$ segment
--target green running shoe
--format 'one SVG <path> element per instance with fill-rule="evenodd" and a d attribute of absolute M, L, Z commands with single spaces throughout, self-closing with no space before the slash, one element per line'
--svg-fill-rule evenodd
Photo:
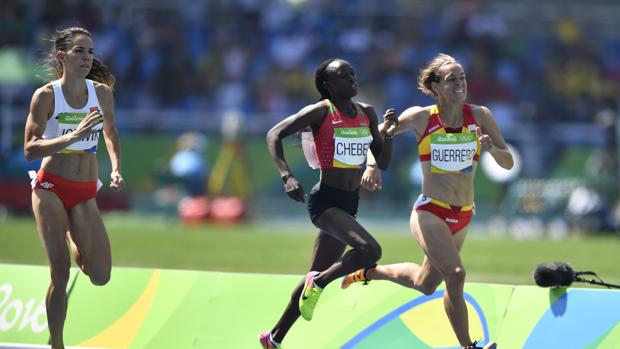
<path fill-rule="evenodd" d="M 299 307 L 301 315 L 305 320 L 309 321 L 312 319 L 314 310 L 315 307 L 323 290 L 322 288 L 318 287 L 314 284 L 313 279 L 319 272 L 314 271 L 310 271 L 306 276 L 305 284 L 300 297 L 299 302 Z"/>

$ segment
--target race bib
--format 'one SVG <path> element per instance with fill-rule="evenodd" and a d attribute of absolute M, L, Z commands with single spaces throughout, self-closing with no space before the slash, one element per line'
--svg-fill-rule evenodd
<path fill-rule="evenodd" d="M 431 134 L 430 154 L 431 158 L 431 171 L 435 173 L 462 173 L 471 172 L 473 167 L 473 160 L 478 147 L 478 141 L 475 133 L 456 133 L 454 134 Z"/>
<path fill-rule="evenodd" d="M 99 138 L 101 129 L 103 128 L 102 122 L 94 127 L 93 126 L 93 131 L 98 131 L 90 134 L 69 146 L 62 151 L 64 153 L 95 153 Z M 81 112 L 66 112 L 58 114 L 58 127 L 57 136 L 61 136 L 70 133 L 74 132 L 80 122 L 86 117 L 87 113 Z"/>
<path fill-rule="evenodd" d="M 372 142 L 372 136 L 368 127 L 358 127 L 354 128 L 334 128 L 334 146 L 333 167 L 338 168 L 358 168 L 366 161 L 366 157 L 370 143 Z"/>

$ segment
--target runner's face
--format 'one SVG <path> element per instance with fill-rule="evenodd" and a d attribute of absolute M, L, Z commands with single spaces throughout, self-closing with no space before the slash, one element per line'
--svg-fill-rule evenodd
<path fill-rule="evenodd" d="M 434 83 L 436 92 L 439 98 L 450 102 L 459 103 L 463 103 L 467 97 L 467 85 L 465 73 L 461 65 L 456 63 L 452 63 L 441 67 L 437 73 L 439 80 L 438 82 Z"/>
<path fill-rule="evenodd" d="M 73 42 L 69 49 L 65 52 L 59 52 L 65 71 L 71 74 L 75 74 L 79 76 L 86 77 L 91 70 L 94 54 L 93 56 L 94 51 L 92 39 L 88 36 L 83 34 L 78 34 L 73 37 Z"/>
<path fill-rule="evenodd" d="M 348 62 L 340 60 L 335 60 L 327 66 L 327 87 L 332 96 L 341 96 L 346 98 L 350 98 L 356 96 L 358 91 L 357 80 L 355 73 L 352 67 Z"/>

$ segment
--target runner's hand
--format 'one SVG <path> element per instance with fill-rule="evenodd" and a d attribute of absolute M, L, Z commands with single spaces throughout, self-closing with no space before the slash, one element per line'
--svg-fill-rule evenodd
<path fill-rule="evenodd" d="M 397 128 L 399 123 L 398 118 L 396 115 L 395 109 L 391 108 L 387 109 L 383 116 L 384 123 L 383 127 L 383 131 L 384 135 L 393 136 Z"/>
<path fill-rule="evenodd" d="M 305 203 L 305 193 L 301 185 L 295 177 L 291 175 L 287 175 L 289 176 L 284 177 L 284 187 L 285 191 L 290 198 L 298 202 Z"/>
<path fill-rule="evenodd" d="M 78 125 L 72 135 L 78 140 L 89 135 L 90 134 L 99 131 L 93 131 L 93 128 L 101 122 L 103 121 L 103 116 L 98 109 L 90 111 Z"/>
<path fill-rule="evenodd" d="M 367 166 L 363 174 L 361 181 L 361 186 L 370 191 L 373 191 L 382 189 L 382 181 L 381 172 L 376 166 Z"/>
<path fill-rule="evenodd" d="M 116 171 L 112 171 L 110 177 L 111 177 L 110 188 L 111 190 L 115 191 L 119 191 L 123 189 L 125 185 L 124 181 L 119 171 L 115 170 Z"/>
<path fill-rule="evenodd" d="M 482 133 L 482 131 L 479 126 L 476 129 L 476 134 L 481 145 L 482 150 L 489 151 L 493 148 L 493 145 L 492 140 L 490 136 Z"/>

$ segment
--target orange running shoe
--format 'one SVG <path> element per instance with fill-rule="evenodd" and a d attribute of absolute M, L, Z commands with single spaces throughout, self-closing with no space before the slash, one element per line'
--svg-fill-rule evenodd
<path fill-rule="evenodd" d="M 366 274 L 367 268 L 363 268 L 354 272 L 343 277 L 341 285 L 341 288 L 344 289 L 348 288 L 351 284 L 358 282 L 363 282 L 365 286 L 370 281 L 366 279 Z"/>

